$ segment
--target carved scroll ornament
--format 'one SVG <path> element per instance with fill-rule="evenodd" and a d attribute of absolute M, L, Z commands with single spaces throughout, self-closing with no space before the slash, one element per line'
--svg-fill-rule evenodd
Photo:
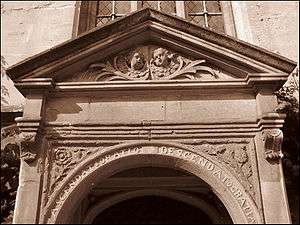
<path fill-rule="evenodd" d="M 19 139 L 21 147 L 20 158 L 24 160 L 25 162 L 29 163 L 33 162 L 36 158 L 37 154 L 36 149 L 36 133 L 22 133 L 20 134 L 19 135 Z"/>
<path fill-rule="evenodd" d="M 206 61 L 204 60 L 191 60 L 165 49 L 160 47 L 152 48 L 143 47 L 145 48 L 136 49 L 116 56 L 111 60 L 108 60 L 104 63 L 102 62 L 91 64 L 86 72 L 80 75 L 80 80 L 105 81 L 115 81 L 130 80 L 134 81 L 139 80 L 164 80 L 187 79 L 192 80 L 201 79 L 203 75 L 209 75 L 210 79 L 215 79 L 219 78 L 215 70 L 205 65 Z"/>
<path fill-rule="evenodd" d="M 279 129 L 273 129 L 271 130 L 267 130 L 263 132 L 264 138 L 265 156 L 266 159 L 270 161 L 275 161 L 280 159 L 283 157 L 283 153 L 281 151 L 281 147 L 283 140 L 283 134 L 281 130 Z"/>

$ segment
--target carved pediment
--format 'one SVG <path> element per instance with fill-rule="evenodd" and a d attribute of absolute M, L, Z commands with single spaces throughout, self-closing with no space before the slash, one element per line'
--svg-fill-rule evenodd
<path fill-rule="evenodd" d="M 75 82 L 67 85 L 80 86 L 77 82 L 118 81 L 135 81 L 135 83 L 152 83 L 147 81 L 169 81 L 165 83 L 172 83 L 172 80 L 193 80 L 200 85 L 206 82 L 197 81 L 219 81 L 221 85 L 229 86 L 236 85 L 253 86 L 253 82 L 267 82 L 281 86 L 287 78 L 289 73 L 294 69 L 297 63 L 265 50 L 193 24 L 181 19 L 148 8 L 131 14 L 104 26 L 99 27 L 39 54 L 29 58 L 7 69 L 7 73 L 15 83 L 17 88 L 24 94 L 28 90 L 60 89 L 64 87 L 64 82 Z"/>
<path fill-rule="evenodd" d="M 147 45 L 123 51 L 116 55 L 108 57 L 103 60 L 95 62 L 90 64 L 87 69 L 66 80 L 69 81 L 121 81 L 128 80 L 126 81 L 149 80 L 181 80 L 185 79 L 190 80 L 213 80 L 218 79 L 222 76 L 220 70 L 207 63 L 206 59 L 195 59 L 191 57 L 186 57 L 179 53 L 159 46 L 151 45 Z"/>

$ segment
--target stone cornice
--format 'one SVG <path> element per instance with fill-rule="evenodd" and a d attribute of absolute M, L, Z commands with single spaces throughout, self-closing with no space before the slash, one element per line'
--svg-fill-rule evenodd
<path fill-rule="evenodd" d="M 24 79 L 20 81 L 15 83 L 15 85 L 22 94 L 25 95 L 30 89 L 30 93 L 35 92 L 42 92 L 50 90 L 54 88 L 54 83 L 52 79 L 53 78 L 33 78 L 29 79 Z"/>
<path fill-rule="evenodd" d="M 72 143 L 79 141 L 80 144 L 85 144 L 81 141 L 85 139 L 85 143 L 99 141 L 118 140 L 151 139 L 188 139 L 197 140 L 197 138 L 218 137 L 222 136 L 233 137 L 253 137 L 258 133 L 262 131 L 264 132 L 273 129 L 277 130 L 282 128 L 286 114 L 270 113 L 255 122 L 215 123 L 186 123 L 155 121 L 146 121 L 139 123 L 103 123 L 91 122 L 68 124 L 70 123 L 50 122 L 45 123 L 45 131 L 48 138 L 56 141 L 60 140 L 69 141 Z"/>
<path fill-rule="evenodd" d="M 217 80 L 207 81 L 183 80 L 174 80 L 162 81 L 158 80 L 144 81 L 132 81 L 98 82 L 59 82 L 55 83 L 55 88 L 52 90 L 55 92 L 66 92 L 87 91 L 85 92 L 94 91 L 108 91 L 112 90 L 116 91 L 123 90 L 149 90 L 162 89 L 166 90 L 187 89 L 226 89 L 230 90 L 235 89 L 252 89 L 260 85 L 267 85 L 274 90 L 279 89 L 286 80 L 288 75 L 283 73 L 276 73 L 272 74 L 250 74 L 244 79 Z M 268 86 L 264 86 L 265 89 Z"/>
<path fill-rule="evenodd" d="M 58 60 L 71 54 L 75 54 L 81 50 L 90 46 L 94 43 L 109 37 L 117 33 L 124 32 L 135 26 L 147 21 L 153 21 L 186 33 L 218 45 L 241 54 L 287 73 L 291 73 L 297 63 L 286 58 L 266 50 L 225 35 L 201 27 L 190 23 L 183 19 L 158 12 L 152 9 L 147 8 L 133 13 L 123 18 L 114 21 L 104 26 L 101 26 L 94 29 L 75 38 L 61 44 L 51 49 L 29 58 L 7 69 L 7 72 L 12 79 L 16 80 L 37 69 Z M 148 23 L 148 27 L 149 29 L 152 23 Z"/>

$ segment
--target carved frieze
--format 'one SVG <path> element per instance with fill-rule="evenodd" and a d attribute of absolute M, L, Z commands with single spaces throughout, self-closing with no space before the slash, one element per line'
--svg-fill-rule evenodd
<path fill-rule="evenodd" d="M 204 59 L 189 59 L 179 54 L 161 47 L 153 46 L 144 46 L 121 53 L 114 57 L 109 58 L 103 61 L 91 64 L 86 71 L 79 75 L 76 79 L 82 81 L 118 81 L 129 80 L 133 81 L 140 80 L 174 80 L 183 79 L 194 80 L 209 79 L 219 79 L 218 71 L 208 66 Z"/>
<path fill-rule="evenodd" d="M 264 142 L 265 152 L 265 157 L 268 161 L 275 162 L 282 158 L 283 156 L 283 154 L 281 150 L 281 146 L 283 141 L 283 134 L 281 130 L 279 129 L 271 129 L 269 130 L 265 130 L 263 133 Z"/>
<path fill-rule="evenodd" d="M 219 162 L 226 165 L 231 171 L 233 171 L 240 180 L 250 194 L 254 197 L 255 193 L 252 177 L 253 173 L 252 165 L 248 153 L 248 145 L 244 144 L 204 144 L 202 145 L 194 145 L 193 148 L 199 151 L 204 151 L 209 155 L 214 158 Z"/>
<path fill-rule="evenodd" d="M 61 209 L 64 202 L 80 182 L 84 182 L 83 180 L 88 176 L 101 167 L 112 161 L 131 155 L 150 155 L 154 154 L 159 155 L 166 155 L 190 161 L 191 162 L 203 169 L 213 177 L 229 191 L 245 215 L 249 223 L 255 223 L 259 222 L 259 219 L 255 204 L 244 192 L 244 188 L 238 184 L 237 180 L 241 180 L 236 176 L 232 176 L 234 173 L 227 172 L 220 167 L 220 165 L 214 163 L 214 159 L 207 158 L 202 154 L 206 151 L 208 155 L 217 156 L 223 154 L 227 151 L 226 145 L 218 145 L 215 149 L 210 145 L 202 145 L 201 147 L 202 151 L 198 153 L 180 148 L 160 145 L 162 146 L 149 147 L 143 148 L 143 146 L 132 146 L 128 148 L 120 149 L 102 155 L 92 160 L 90 164 L 82 165 L 82 169 L 73 174 L 72 179 L 67 182 L 62 188 L 46 206 L 45 222 L 49 222 L 52 223 L 56 221 L 56 218 Z M 241 153 L 228 151 L 228 155 L 233 154 L 233 157 L 237 166 L 242 167 L 249 161 L 248 156 L 246 152 L 246 148 L 242 148 Z M 59 164 L 69 164 L 70 153 L 62 153 L 63 149 L 57 150 L 53 153 L 57 155 Z"/>

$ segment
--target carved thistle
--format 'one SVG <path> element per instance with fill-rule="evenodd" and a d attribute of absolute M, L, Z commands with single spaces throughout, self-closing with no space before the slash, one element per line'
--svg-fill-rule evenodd
<path fill-rule="evenodd" d="M 267 130 L 263 132 L 264 138 L 265 156 L 267 160 L 272 161 L 276 161 L 282 158 L 283 157 L 283 153 L 281 151 L 281 147 L 283 140 L 283 134 L 281 130 L 279 129 L 273 129 L 271 130 Z"/>
<path fill-rule="evenodd" d="M 141 80 L 172 80 L 179 79 L 198 80 L 208 76 L 210 80 L 219 78 L 215 70 L 206 65 L 206 61 L 204 59 L 196 60 L 192 60 L 179 55 L 166 49 L 159 47 L 151 47 L 143 47 L 122 53 L 104 62 L 94 63 L 90 65 L 87 71 L 81 74 L 79 79 L 82 81 L 115 81 L 130 80 L 134 81 Z"/>

